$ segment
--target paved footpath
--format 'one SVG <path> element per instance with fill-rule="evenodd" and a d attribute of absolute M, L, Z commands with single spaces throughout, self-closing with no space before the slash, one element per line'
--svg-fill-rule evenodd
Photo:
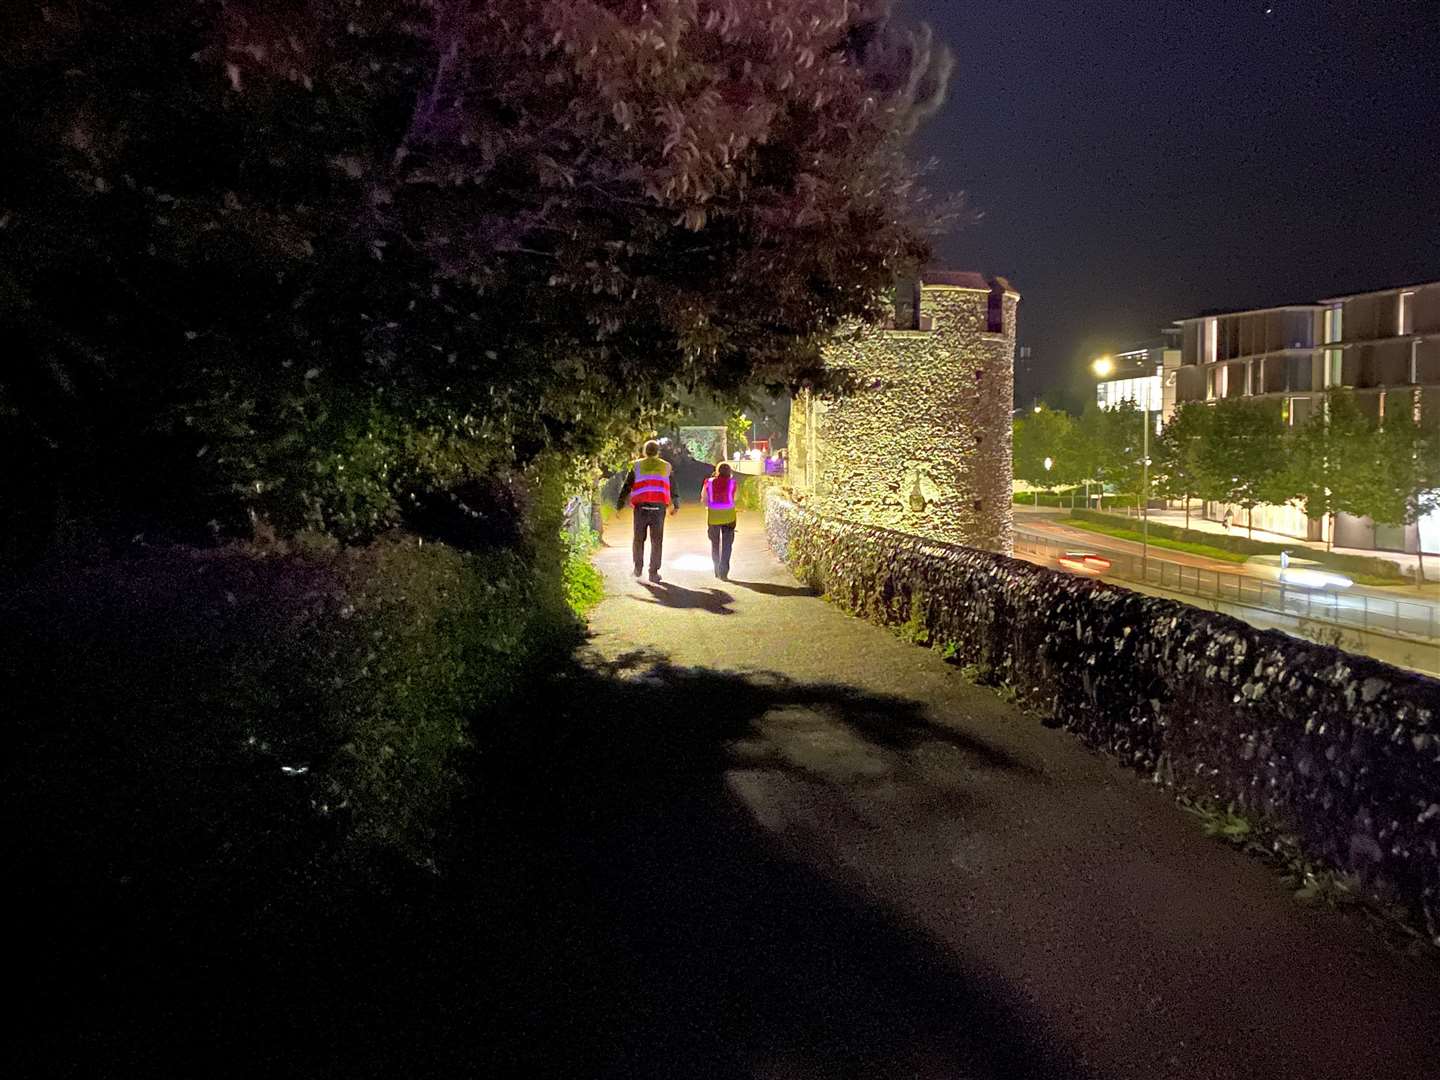
<path fill-rule="evenodd" d="M 627 1075 L 793 1077 L 1046 1077 L 1349 1080 L 1440 1078 L 1440 979 L 1433 959 L 1400 955 L 1357 919 L 1298 904 L 1269 868 L 1210 839 L 1158 789 L 967 682 L 937 655 L 842 613 L 804 591 L 767 550 L 758 514 L 742 515 L 730 583 L 713 579 L 699 511 L 668 519 L 663 585 L 630 577 L 629 514 L 613 519 L 598 559 L 609 593 L 592 618 L 596 669 L 629 692 L 634 758 L 622 774 L 629 824 L 593 846 L 591 917 L 621 936 L 635 996 L 615 1008 L 625 1019 Z"/>

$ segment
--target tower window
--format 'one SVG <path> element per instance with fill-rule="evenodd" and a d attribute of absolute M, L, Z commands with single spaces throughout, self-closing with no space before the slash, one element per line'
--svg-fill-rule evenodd
<path fill-rule="evenodd" d="M 986 327 L 988 333 L 1004 333 L 1004 323 L 1003 292 L 997 288 L 992 288 L 988 298 L 986 320 Z"/>

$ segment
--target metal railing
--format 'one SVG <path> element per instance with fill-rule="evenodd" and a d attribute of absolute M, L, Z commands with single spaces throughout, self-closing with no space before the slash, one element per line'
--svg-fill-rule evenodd
<path fill-rule="evenodd" d="M 1194 567 L 1151 555 L 1143 562 L 1138 554 L 1118 551 L 1099 545 L 1082 545 L 1112 560 L 1104 578 L 1144 583 L 1174 593 L 1232 603 L 1345 628 L 1380 632 L 1421 639 L 1440 639 L 1440 617 L 1435 603 L 1340 590 L 1306 589 L 1244 574 Z M 1060 545 L 1052 538 L 1017 529 L 1015 551 L 1051 560 L 1067 551 L 1080 549 L 1081 544 Z"/>

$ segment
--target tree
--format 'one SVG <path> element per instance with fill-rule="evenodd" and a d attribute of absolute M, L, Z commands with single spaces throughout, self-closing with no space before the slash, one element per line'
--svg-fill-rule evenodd
<path fill-rule="evenodd" d="M 1412 410 L 1399 394 L 1387 395 L 1385 420 L 1372 440 L 1373 452 L 1370 484 L 1365 485 L 1353 511 L 1367 515 L 1381 525 L 1407 526 L 1440 509 L 1440 435 L 1434 428 L 1424 429 L 1416 421 Z M 1424 581 L 1423 546 L 1422 542 L 1418 546 L 1418 580 Z"/>
<path fill-rule="evenodd" d="M 1068 482 L 1073 475 L 1071 463 L 1066 460 L 1067 441 L 1074 423 L 1068 413 L 1052 410 L 1042 405 L 1038 410 L 1025 413 L 1014 421 L 1013 433 L 1014 476 L 1036 487 L 1048 487 L 1058 482 Z M 1047 470 L 1044 463 L 1048 458 L 1052 467 Z"/>
<path fill-rule="evenodd" d="M 726 414 L 725 423 L 727 441 L 731 452 L 749 450 L 749 434 L 752 428 L 752 422 L 744 411 L 737 409 Z"/>
<path fill-rule="evenodd" d="M 1158 493 L 1164 498 L 1183 500 L 1185 509 L 1185 528 L 1190 526 L 1190 501 L 1201 494 L 1203 479 L 1201 467 L 1201 448 L 1209 437 L 1213 412 L 1204 402 L 1185 402 L 1180 405 L 1153 445 L 1154 473 L 1152 480 Z"/>
<path fill-rule="evenodd" d="M 496 472 L 519 474 L 546 453 L 589 454 L 652 417 L 681 392 L 824 381 L 817 346 L 842 321 L 875 315 L 898 270 L 924 258 L 927 214 L 902 143 L 943 94 L 949 54 L 889 17 L 890 3 L 621 0 L 318 0 L 304 5 L 186 0 L 155 7 L 72 0 L 0 19 L 0 143 L 0 330 L 17 359 L 0 376 L 1 388 L 53 452 L 53 483 L 102 516 L 110 491 L 172 523 L 242 524 L 248 511 L 289 527 L 318 523 L 351 536 L 384 527 L 414 500 Z"/>
<path fill-rule="evenodd" d="M 1144 461 L 1145 446 L 1144 415 L 1134 400 L 1126 399 L 1109 409 L 1099 411 L 1100 422 L 1098 428 L 1103 455 L 1100 464 L 1100 474 L 1103 480 L 1120 492 L 1132 497 L 1136 506 L 1143 499 L 1145 474 Z"/>
<path fill-rule="evenodd" d="M 1253 538 L 1253 508 L 1262 503 L 1283 503 L 1291 497 L 1287 476 L 1285 434 L 1278 403 L 1264 399 L 1237 398 L 1219 401 L 1213 408 L 1209 436 L 1196 455 L 1207 497 L 1216 497 L 1240 505 L 1247 513 L 1247 534 Z"/>
<path fill-rule="evenodd" d="M 1306 423 L 1292 430 L 1287 441 L 1288 485 L 1293 496 L 1304 502 L 1308 517 L 1332 519 L 1327 534 L 1327 548 L 1333 546 L 1334 516 L 1337 512 L 1365 513 L 1360 508 L 1367 500 L 1366 490 L 1374 479 L 1374 427 L 1357 408 L 1352 391 L 1335 389 L 1327 393 L 1321 409 L 1312 414 Z"/>
<path fill-rule="evenodd" d="M 1109 429 L 1105 413 L 1092 401 L 1078 419 L 1073 422 L 1062 441 L 1060 460 L 1064 462 L 1068 475 L 1076 482 L 1101 484 L 1108 451 L 1107 445 Z"/>

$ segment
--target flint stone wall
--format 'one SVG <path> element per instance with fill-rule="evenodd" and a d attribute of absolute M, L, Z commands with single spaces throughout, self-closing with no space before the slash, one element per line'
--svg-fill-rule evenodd
<path fill-rule="evenodd" d="M 1372 894 L 1406 904 L 1440 942 L 1440 682 L 1366 658 L 1250 626 L 1234 618 L 980 551 L 887 530 L 824 519 L 772 491 L 765 501 L 769 544 L 802 580 L 826 592 L 842 606 L 875 622 L 923 627 L 932 643 L 954 643 L 957 662 L 982 665 L 1087 742 L 1159 781 L 1238 805 L 1295 834 L 1308 854 L 1358 876 Z"/>
<path fill-rule="evenodd" d="M 987 331 L 987 290 L 922 284 L 919 313 L 930 329 L 909 331 L 866 326 L 839 336 L 825 347 L 826 365 L 851 369 L 859 378 L 859 389 L 842 399 L 824 400 L 802 391 L 791 403 L 789 480 L 816 510 L 827 515 L 995 551 L 1013 551 L 1012 454 L 1013 367 L 1018 296 L 1002 283 L 1002 331 Z"/>

